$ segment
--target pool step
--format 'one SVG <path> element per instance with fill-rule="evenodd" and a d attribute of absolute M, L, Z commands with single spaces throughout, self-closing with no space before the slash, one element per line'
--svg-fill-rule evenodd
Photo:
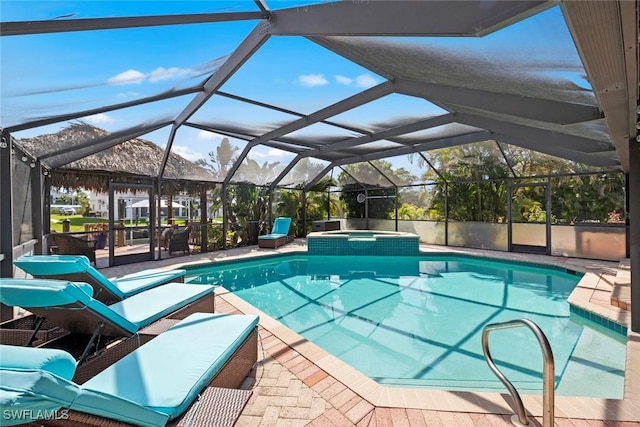
<path fill-rule="evenodd" d="M 631 302 L 631 275 L 630 262 L 629 258 L 624 260 L 620 261 L 619 267 L 613 287 L 610 299 L 611 305 L 618 307 L 624 310 L 630 310 Z"/>

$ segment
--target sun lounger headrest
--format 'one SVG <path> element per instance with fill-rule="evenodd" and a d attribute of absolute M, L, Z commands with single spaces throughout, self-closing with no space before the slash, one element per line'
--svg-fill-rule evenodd
<path fill-rule="evenodd" d="M 10 279 L 4 278 L 0 280 L 0 302 L 8 306 L 29 307 L 45 307 L 60 306 L 73 303 L 77 301 L 89 301 L 93 295 L 93 288 L 86 283 L 57 280 L 39 279 Z"/>
<path fill-rule="evenodd" d="M 76 366 L 76 362 L 72 355 L 65 351 L 56 349 L 25 347 L 0 344 L 0 368 L 7 369 L 42 370 L 50 372 L 63 378 L 71 380 L 75 374 Z"/>
<path fill-rule="evenodd" d="M 275 219 L 272 231 L 270 232 L 273 234 L 278 234 L 287 235 L 289 232 L 289 230 L 291 222 L 291 218 L 289 217 L 279 217 Z"/>
<path fill-rule="evenodd" d="M 90 261 L 86 256 L 80 255 L 24 255 L 17 259 L 14 264 L 26 272 L 34 276 L 55 275 L 71 274 L 84 272 L 91 266 Z"/>

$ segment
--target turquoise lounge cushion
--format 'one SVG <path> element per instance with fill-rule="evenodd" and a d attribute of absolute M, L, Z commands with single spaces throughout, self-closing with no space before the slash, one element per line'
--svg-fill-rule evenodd
<path fill-rule="evenodd" d="M 109 310 L 141 328 L 166 316 L 180 308 L 201 298 L 214 291 L 214 287 L 210 285 L 194 285 L 182 283 L 168 283 L 163 285 L 153 288 L 147 290 L 142 293 L 134 295 L 126 299 L 108 306 Z"/>
<path fill-rule="evenodd" d="M 0 425 L 16 425 L 37 419 L 56 418 L 64 420 L 68 409 L 121 421 L 130 424 L 148 427 L 165 426 L 168 419 L 167 415 L 144 407 L 137 403 L 96 391 L 90 390 L 43 370 L 24 371 L 0 369 L 0 406 L 2 410 Z"/>
<path fill-rule="evenodd" d="M 160 284 L 169 282 L 185 276 L 186 270 L 182 269 L 172 270 L 150 269 L 134 273 L 117 278 L 110 279 L 121 292 L 127 297 L 148 289 L 158 286 Z"/>
<path fill-rule="evenodd" d="M 13 262 L 15 265 L 29 274 L 36 276 L 43 276 L 69 274 L 83 272 L 90 266 L 90 261 L 86 256 L 80 255 L 23 255 Z"/>
<path fill-rule="evenodd" d="M 259 318 L 254 315 L 233 315 L 202 313 L 196 313 L 189 316 L 166 331 L 98 374 L 83 385 L 84 388 L 114 395 L 140 403 L 145 406 L 168 415 L 173 418 L 182 414 L 257 325 Z"/>
<path fill-rule="evenodd" d="M 271 231 L 271 234 L 280 234 L 287 235 L 289 232 L 289 230 L 291 222 L 291 218 L 287 217 L 279 217 L 275 219 L 273 227 Z"/>
<path fill-rule="evenodd" d="M 287 235 L 285 234 L 275 234 L 271 233 L 273 234 L 262 235 L 258 237 L 261 240 L 274 240 L 287 237 Z"/>
<path fill-rule="evenodd" d="M 72 379 L 76 369 L 76 362 L 72 355 L 63 350 L 15 346 L 9 345 L 0 345 L 0 368 L 21 369 L 33 370 L 38 369 L 47 371 L 66 379 Z"/>
<path fill-rule="evenodd" d="M 93 289 L 89 284 L 45 279 L 20 279 L 0 278 L 0 302 L 8 306 L 29 307 L 44 307 L 59 306 L 73 303 L 79 301 L 88 304 L 92 301 Z"/>

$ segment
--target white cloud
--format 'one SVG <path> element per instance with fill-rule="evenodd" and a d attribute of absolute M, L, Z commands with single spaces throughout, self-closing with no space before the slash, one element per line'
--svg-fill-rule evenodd
<path fill-rule="evenodd" d="M 367 72 L 366 74 L 363 74 L 356 77 L 356 86 L 363 88 L 366 88 L 371 87 L 377 84 L 378 82 L 376 78 Z"/>
<path fill-rule="evenodd" d="M 158 81 L 170 79 L 180 77 L 185 77 L 192 76 L 196 74 L 193 70 L 175 67 L 168 68 L 158 67 L 150 73 L 148 77 L 150 82 L 153 83 Z"/>
<path fill-rule="evenodd" d="M 335 78 L 336 82 L 340 84 L 347 85 L 347 86 L 352 84 L 353 80 L 354 79 L 344 76 L 340 75 L 336 75 Z"/>
<path fill-rule="evenodd" d="M 291 154 L 287 152 L 279 149 L 273 148 L 268 151 L 267 154 L 268 157 L 282 157 L 288 155 L 290 155 Z"/>
<path fill-rule="evenodd" d="M 136 84 L 140 84 L 146 81 L 153 83 L 165 80 L 184 77 L 190 77 L 198 74 L 194 70 L 190 69 L 174 67 L 169 68 L 159 67 L 147 74 L 137 70 L 130 69 L 115 76 L 108 79 L 106 83 L 115 85 Z"/>
<path fill-rule="evenodd" d="M 205 140 L 209 141 L 223 138 L 222 136 L 214 132 L 204 131 L 206 130 L 200 130 L 196 135 L 196 139 L 201 140 Z"/>
<path fill-rule="evenodd" d="M 141 84 L 145 80 L 145 76 L 142 72 L 135 70 L 128 70 L 113 77 L 108 79 L 107 82 L 110 84 L 120 85 L 127 84 Z"/>
<path fill-rule="evenodd" d="M 102 113 L 98 114 L 92 115 L 86 118 L 87 121 L 95 125 L 109 123 L 113 122 L 114 120 L 106 114 Z"/>
<path fill-rule="evenodd" d="M 341 75 L 336 75 L 335 79 L 337 83 L 348 86 L 353 85 L 362 88 L 368 88 L 373 86 L 377 84 L 378 80 L 372 75 L 368 73 L 359 75 L 353 78 Z"/>
<path fill-rule="evenodd" d="M 307 87 L 312 87 L 326 85 L 330 82 L 321 74 L 308 74 L 306 75 L 299 75 L 297 82 L 301 85 Z"/>
<path fill-rule="evenodd" d="M 181 145 L 174 144 L 172 147 L 172 152 L 190 161 L 193 161 L 206 158 L 206 156 L 201 153 L 192 151 L 189 147 Z"/>
<path fill-rule="evenodd" d="M 247 158 L 254 159 L 252 160 L 258 161 L 258 159 L 262 159 L 267 158 L 267 154 L 254 150 L 249 157 L 248 155 Z"/>
<path fill-rule="evenodd" d="M 139 96 L 139 93 L 134 91 L 130 91 L 126 92 L 122 92 L 117 94 L 118 97 L 121 98 L 127 99 L 132 98 Z"/>

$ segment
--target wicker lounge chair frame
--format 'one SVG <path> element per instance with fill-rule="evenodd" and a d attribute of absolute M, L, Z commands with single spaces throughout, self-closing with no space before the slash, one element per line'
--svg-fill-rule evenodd
<path fill-rule="evenodd" d="M 38 318 L 33 315 L 28 315 L 23 317 L 13 319 L 0 323 L 0 344 L 20 346 L 24 346 L 30 343 L 35 346 L 40 345 L 45 342 L 50 341 L 68 333 L 58 326 L 47 320 L 41 323 L 38 322 Z"/>

